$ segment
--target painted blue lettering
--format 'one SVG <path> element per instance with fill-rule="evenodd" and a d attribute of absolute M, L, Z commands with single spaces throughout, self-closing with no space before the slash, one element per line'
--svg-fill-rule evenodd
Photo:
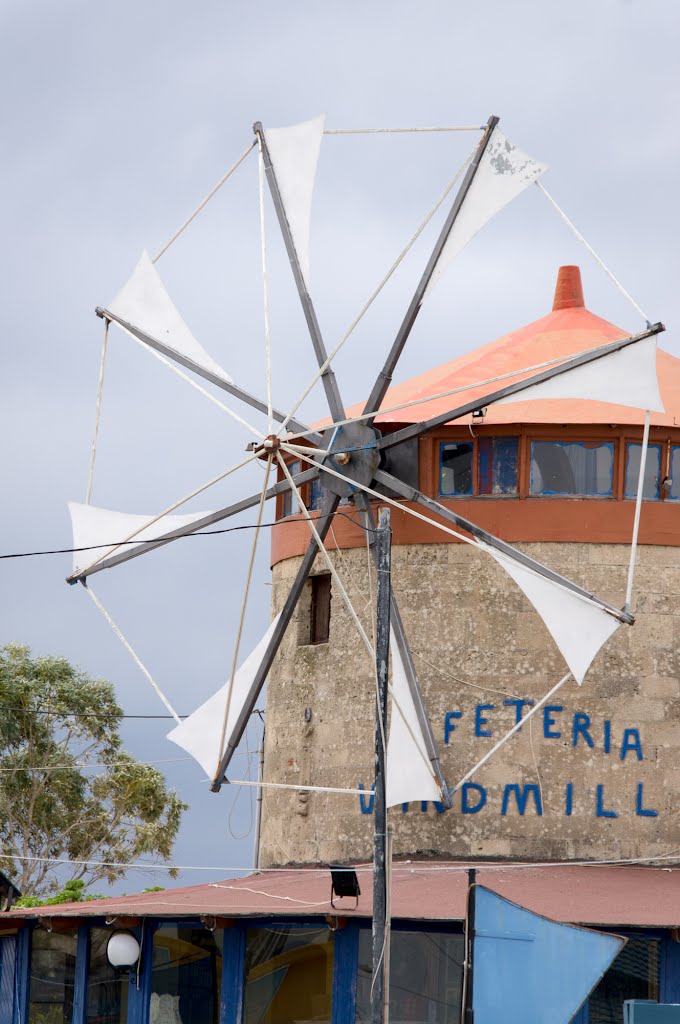
<path fill-rule="evenodd" d="M 553 713 L 559 713 L 563 711 L 563 706 L 559 705 L 554 705 L 550 706 L 545 706 L 543 710 L 543 728 L 544 738 L 561 738 L 561 732 L 552 728 L 556 725 L 555 719 L 553 717 Z"/>
<path fill-rule="evenodd" d="M 374 788 L 369 792 L 371 793 L 367 801 L 362 791 L 359 797 L 361 814 L 372 814 L 373 810 L 375 792 L 374 794 Z M 359 782 L 358 789 L 363 791 L 364 787 L 362 783 Z"/>
<path fill-rule="evenodd" d="M 611 749 L 611 720 L 604 720 L 604 752 L 609 754 Z"/>
<path fill-rule="evenodd" d="M 488 724 L 488 718 L 482 715 L 482 711 L 493 710 L 495 705 L 489 704 L 477 704 L 475 710 L 475 737 L 491 737 L 492 733 L 491 730 L 482 729 L 482 726 Z"/>
<path fill-rule="evenodd" d="M 588 747 L 594 747 L 594 743 L 588 731 L 590 724 L 590 718 L 588 714 L 578 712 L 574 714 L 572 740 L 572 746 L 577 748 L 579 736 L 583 737 Z"/>
<path fill-rule="evenodd" d="M 510 797 L 513 792 L 516 799 L 518 812 L 520 816 L 524 816 L 529 795 L 533 795 L 537 815 L 542 817 L 543 811 L 540 790 L 537 784 L 527 784 L 521 787 L 517 784 L 507 784 L 503 793 L 501 815 L 507 815 Z"/>
<path fill-rule="evenodd" d="M 565 793 L 565 816 L 572 816 L 573 804 L 573 783 L 570 782 L 566 784 Z"/>
<path fill-rule="evenodd" d="M 617 818 L 618 814 L 613 810 L 604 808 L 604 787 L 602 784 L 598 784 L 597 789 L 597 798 L 596 817 Z"/>
<path fill-rule="evenodd" d="M 486 790 L 482 786 L 472 782 L 468 782 L 463 785 L 461 793 L 461 808 L 463 814 L 475 814 L 482 810 L 486 803 L 487 799 Z M 473 805 L 469 802 L 468 795 L 472 792 L 476 793 L 478 797 L 477 803 Z"/>
<path fill-rule="evenodd" d="M 407 813 L 409 807 L 409 803 L 408 802 L 404 802 L 401 806 L 402 813 Z"/>
<path fill-rule="evenodd" d="M 643 754 L 640 735 L 638 728 L 629 728 L 624 730 L 624 733 L 621 747 L 620 760 L 625 761 L 628 751 L 633 750 L 637 753 L 638 762 L 643 760 Z"/>
<path fill-rule="evenodd" d="M 444 723 L 444 743 L 448 745 L 451 734 L 455 731 L 455 720 L 462 718 L 462 711 L 450 711 L 446 713 Z"/>
<path fill-rule="evenodd" d="M 522 710 L 524 706 L 530 707 L 534 704 L 534 700 L 511 699 L 503 700 L 503 704 L 507 706 L 515 706 L 515 724 L 518 724 L 522 718 Z M 521 727 L 517 732 L 522 732 Z"/>
<path fill-rule="evenodd" d="M 643 792 L 644 784 L 639 782 L 637 786 L 636 803 L 636 815 L 646 817 L 654 817 L 658 816 L 658 811 L 650 808 L 643 808 Z"/>

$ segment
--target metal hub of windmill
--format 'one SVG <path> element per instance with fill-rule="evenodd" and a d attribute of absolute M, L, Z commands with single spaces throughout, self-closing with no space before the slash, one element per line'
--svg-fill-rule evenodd
<path fill-rule="evenodd" d="M 253 127 L 260 160 L 261 214 L 266 177 L 316 357 L 319 371 L 294 408 L 287 415 L 272 406 L 270 378 L 265 399 L 239 388 L 194 339 L 168 297 L 151 261 L 145 255 L 130 280 L 112 303 L 97 310 L 107 328 L 112 322 L 192 382 L 198 377 L 269 417 L 266 436 L 255 430 L 247 459 L 221 474 L 220 480 L 254 459 L 266 459 L 267 477 L 261 491 L 208 515 L 172 517 L 185 498 L 154 518 L 128 517 L 83 505 L 72 507 L 75 547 L 122 538 L 88 564 L 80 555 L 68 582 L 83 584 L 103 612 L 88 583 L 91 576 L 257 506 L 259 526 L 265 501 L 292 491 L 312 536 L 282 608 L 253 655 L 238 667 L 245 598 L 228 684 L 169 735 L 198 759 L 219 791 L 318 554 L 326 561 L 369 651 L 373 649 L 323 544 L 342 498 L 352 501 L 370 538 L 376 535 L 372 501 L 394 505 L 493 557 L 512 577 L 539 612 L 570 669 L 548 696 L 572 676 L 580 684 L 598 650 L 621 624 L 633 624 L 630 602 L 650 412 L 662 408 L 656 377 L 656 337 L 664 325 L 648 323 L 642 332 L 559 361 L 525 368 L 507 380 L 483 381 L 483 395 L 456 407 L 454 387 L 447 411 L 384 435 L 374 426 L 402 353 L 428 293 L 463 246 L 497 212 L 541 176 L 546 169 L 503 137 L 493 116 L 482 131 L 406 313 L 361 414 L 348 418 L 331 362 L 350 334 L 328 355 L 308 287 L 307 246 L 312 187 L 323 127 L 323 118 L 287 129 L 264 130 L 259 122 Z M 647 411 L 627 597 L 622 609 L 600 598 L 403 481 L 394 451 L 436 427 L 522 394 L 522 399 L 580 397 L 636 406 Z M 447 784 L 394 593 L 390 594 L 393 646 L 392 719 L 387 755 L 388 805 L 415 799 L 437 799 L 450 808 L 453 790 Z M 321 434 L 294 417 L 298 407 L 317 381 L 322 383 L 332 423 Z M 317 478 L 325 494 L 319 511 L 310 514 L 302 502 L 299 487 Z M 401 766 L 390 784 L 390 748 Z M 269 486 L 269 471 L 278 465 L 281 480 Z M 288 464 L 293 460 L 308 467 L 292 475 Z M 246 594 L 259 533 L 255 531 Z"/>

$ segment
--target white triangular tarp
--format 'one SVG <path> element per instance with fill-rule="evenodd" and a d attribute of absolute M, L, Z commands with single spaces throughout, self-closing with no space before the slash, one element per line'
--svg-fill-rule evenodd
<path fill-rule="evenodd" d="M 464 247 L 490 219 L 543 174 L 547 169 L 547 165 L 536 162 L 507 139 L 496 127 L 492 134 L 461 208 L 426 289 L 425 296 L 429 294 L 445 271 Z"/>
<path fill-rule="evenodd" d="M 89 550 L 75 551 L 73 557 L 73 572 L 77 572 L 107 557 L 119 542 L 124 541 L 134 533 L 135 537 L 120 550 L 129 550 L 144 541 L 153 540 L 173 530 L 190 524 L 210 513 L 202 511 L 186 515 L 164 515 L 150 526 L 146 526 L 155 516 L 124 513 L 70 501 L 69 508 L 72 525 L 74 548 L 86 548 L 97 545 L 111 545 L 106 547 L 93 547 Z"/>
<path fill-rule="evenodd" d="M 215 778 L 222 754 L 220 747 L 228 696 L 229 684 L 229 680 L 221 688 L 179 725 L 167 734 L 167 738 L 189 753 L 202 767 L 211 780 Z M 256 647 L 237 670 L 234 676 L 233 687 L 225 736 L 225 746 L 228 741 L 248 695 L 253 681 L 280 616 L 276 616 Z"/>
<path fill-rule="evenodd" d="M 265 130 L 265 138 L 305 283 L 309 289 L 310 273 L 309 246 L 312 198 L 325 118 L 325 114 L 314 119 L 288 127 Z"/>
<path fill-rule="evenodd" d="M 501 399 L 495 404 L 500 405 L 532 400 L 555 399 L 585 399 L 659 412 L 665 412 L 658 385 L 657 370 L 657 343 L 654 335 L 586 364 L 571 369 L 560 375 L 529 387 L 525 390 Z"/>
<path fill-rule="evenodd" d="M 409 687 L 405 670 L 393 632 L 391 632 L 390 650 L 392 666 L 392 687 L 393 695 L 391 716 L 386 759 L 386 806 L 392 806 L 413 801 L 441 801 L 441 793 L 430 766 L 430 761 Z"/>
<path fill-rule="evenodd" d="M 512 578 L 535 608 L 556 643 L 577 683 L 581 684 L 593 660 L 606 640 L 614 633 L 620 624 L 619 620 L 593 603 L 504 555 L 482 541 L 477 541 L 478 546 L 491 555 Z"/>
<path fill-rule="evenodd" d="M 169 296 L 161 278 L 145 249 L 132 275 L 107 308 L 107 311 L 139 330 L 175 353 L 191 360 L 202 368 L 231 383 L 231 378 L 226 372 L 205 350 L 195 339 Z"/>

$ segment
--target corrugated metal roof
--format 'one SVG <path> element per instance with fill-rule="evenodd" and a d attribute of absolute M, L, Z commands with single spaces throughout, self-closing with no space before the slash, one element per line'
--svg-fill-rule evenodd
<path fill-rule="evenodd" d="M 422 403 L 407 409 L 379 415 L 375 423 L 410 423 L 430 418 L 483 396 L 498 388 L 525 378 L 531 374 L 518 372 L 497 384 L 475 386 L 478 382 L 510 373 L 551 360 L 564 358 L 627 336 L 627 332 L 587 310 L 584 306 L 579 267 L 560 267 L 552 311 L 542 318 L 475 350 L 390 388 L 382 404 L 384 409 L 468 385 L 467 389 L 452 396 Z M 633 408 L 591 401 L 553 400 L 536 400 L 489 407 L 484 423 L 488 425 L 526 423 L 594 424 L 598 423 L 637 424 L 644 421 L 644 412 Z M 660 389 L 666 410 L 665 414 L 652 413 L 652 425 L 676 426 L 680 419 L 680 360 L 659 348 L 657 361 Z M 359 415 L 363 410 L 363 403 L 348 409 L 347 416 Z M 468 417 L 456 422 L 468 422 Z"/>
<path fill-rule="evenodd" d="M 477 882 L 518 904 L 557 921 L 589 925 L 673 928 L 680 925 L 680 869 L 632 866 L 563 865 L 537 866 L 406 862 L 393 865 L 392 912 L 395 919 L 454 921 L 464 919 L 468 867 L 477 867 Z M 204 914 L 229 917 L 252 916 L 324 916 L 328 914 L 370 918 L 372 903 L 372 879 L 370 865 L 357 867 L 362 893 L 355 911 L 353 899 L 336 899 L 335 911 L 330 904 L 330 874 L 326 867 L 260 873 L 236 879 L 90 902 L 13 911 L 0 916 L 0 927 L 25 918 L 111 916 L 195 917 Z"/>

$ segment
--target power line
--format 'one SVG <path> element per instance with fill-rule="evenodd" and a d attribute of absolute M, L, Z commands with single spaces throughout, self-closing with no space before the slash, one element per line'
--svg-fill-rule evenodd
<path fill-rule="evenodd" d="M 174 720 L 174 716 L 167 714 L 139 714 L 88 712 L 71 712 L 37 708 L 23 707 L 18 707 L 0 704 L 0 710 L 4 710 L 35 715 L 56 716 L 62 718 L 81 718 L 90 717 L 106 719 L 135 719 L 148 720 L 152 719 L 163 720 Z M 264 709 L 254 709 L 252 714 L 257 714 L 261 720 L 264 713 Z M 187 719 L 189 715 L 180 715 L 180 719 Z"/>
<path fill-rule="evenodd" d="M 139 546 L 146 544 L 157 544 L 161 537 L 139 540 L 115 541 L 79 547 L 39 550 L 14 553 L 0 554 L 0 560 L 16 559 L 59 554 L 67 554 L 109 548 L 115 548 L 128 545 Z M 302 520 L 287 518 L 270 522 L 255 524 L 246 524 L 234 527 L 188 533 L 172 539 L 179 540 L 196 537 L 218 535 L 247 530 L 297 524 Z M 344 517 L 360 529 L 367 533 L 375 533 L 373 529 L 364 525 L 345 512 L 337 511 L 332 515 Z"/>

